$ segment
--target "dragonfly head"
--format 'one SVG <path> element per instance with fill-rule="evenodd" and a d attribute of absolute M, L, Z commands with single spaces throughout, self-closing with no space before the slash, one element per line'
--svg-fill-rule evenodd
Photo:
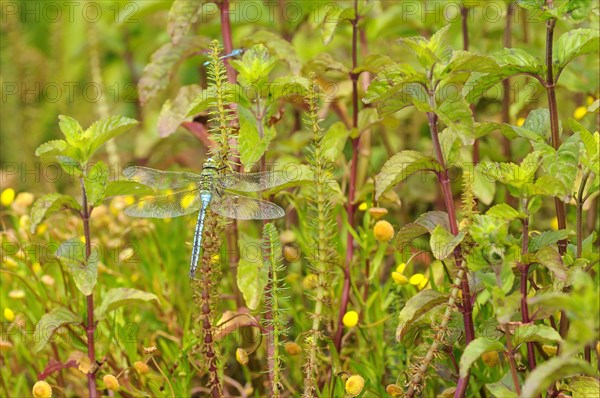
<path fill-rule="evenodd" d="M 217 169 L 217 164 L 215 160 L 211 157 L 210 157 L 204 162 L 203 169 Z"/>

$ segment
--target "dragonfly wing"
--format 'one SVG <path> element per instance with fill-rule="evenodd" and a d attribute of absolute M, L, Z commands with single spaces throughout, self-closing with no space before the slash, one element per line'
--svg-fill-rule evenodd
<path fill-rule="evenodd" d="M 243 173 L 230 172 L 226 174 L 222 179 L 224 187 L 235 191 L 246 192 L 254 192 L 263 191 L 288 183 L 293 180 L 285 171 L 278 170 L 276 171 L 272 171 L 253 173 Z"/>
<path fill-rule="evenodd" d="M 285 212 L 282 208 L 275 204 L 270 202 L 251 198 L 232 194 L 225 193 L 223 196 L 213 199 L 210 205 L 210 209 L 214 212 L 225 217 L 244 220 L 259 219 L 272 219 L 284 217 Z"/>
<path fill-rule="evenodd" d="M 154 188 L 160 190 L 196 187 L 200 183 L 201 176 L 197 174 L 186 172 L 176 172 L 156 170 L 155 169 L 139 166 L 131 166 L 124 169 L 123 174 L 126 178 Z"/>
<path fill-rule="evenodd" d="M 125 208 L 124 213 L 132 217 L 155 218 L 169 218 L 176 217 L 192 213 L 197 211 L 201 208 L 200 189 L 191 190 L 186 190 L 180 191 L 170 195 L 145 197 Z"/>

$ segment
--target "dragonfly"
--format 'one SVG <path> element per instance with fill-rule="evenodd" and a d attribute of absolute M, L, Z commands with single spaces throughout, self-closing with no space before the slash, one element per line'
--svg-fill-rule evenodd
<path fill-rule="evenodd" d="M 221 60 L 233 57 L 236 57 L 244 53 L 245 50 L 243 49 L 233 49 L 231 53 L 224 55 L 218 58 Z M 211 61 L 207 61 L 203 64 L 205 67 L 209 65 Z"/>
<path fill-rule="evenodd" d="M 237 194 L 247 192 L 259 192 L 280 186 L 288 182 L 285 172 L 272 171 L 253 173 L 224 172 L 213 158 L 208 158 L 203 165 L 201 173 L 163 171 L 140 166 L 131 166 L 124 169 L 123 173 L 126 178 L 152 188 L 158 194 L 144 197 L 125 208 L 124 213 L 132 217 L 155 218 L 171 218 L 198 212 L 193 241 L 189 277 L 194 279 L 200 254 L 205 218 L 208 209 L 221 216 L 243 220 L 257 220 L 282 218 L 286 212 L 277 204 Z"/>

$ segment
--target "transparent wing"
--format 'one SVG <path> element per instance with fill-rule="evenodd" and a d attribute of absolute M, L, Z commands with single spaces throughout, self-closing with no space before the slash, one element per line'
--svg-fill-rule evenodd
<path fill-rule="evenodd" d="M 246 192 L 256 192 L 270 189 L 290 182 L 292 179 L 286 172 L 279 170 L 277 171 L 272 171 L 253 173 L 243 173 L 229 172 L 223 176 L 221 180 L 224 187 L 235 191 Z"/>
<path fill-rule="evenodd" d="M 283 209 L 277 205 L 270 202 L 251 198 L 227 193 L 220 197 L 215 197 L 211 202 L 209 208 L 214 212 L 222 216 L 243 220 L 260 219 L 272 219 L 284 217 L 285 213 Z"/>
<path fill-rule="evenodd" d="M 201 176 L 197 174 L 186 172 L 177 172 L 163 171 L 140 166 L 129 166 L 123 172 L 123 174 L 127 179 L 132 180 L 159 190 L 186 188 L 195 188 L 200 182 Z"/>
<path fill-rule="evenodd" d="M 169 218 L 176 217 L 192 213 L 197 211 L 201 208 L 200 189 L 190 191 L 186 190 L 180 191 L 170 195 L 145 197 L 125 208 L 124 213 L 132 217 L 155 218 Z"/>

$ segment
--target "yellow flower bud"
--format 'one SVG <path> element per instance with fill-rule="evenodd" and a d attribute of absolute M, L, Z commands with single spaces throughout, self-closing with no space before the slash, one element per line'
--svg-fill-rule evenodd
<path fill-rule="evenodd" d="M 368 206 L 366 202 L 362 202 L 359 206 L 358 209 L 361 211 L 366 211 L 368 207 Z"/>
<path fill-rule="evenodd" d="M 559 230 L 558 221 L 557 217 L 554 217 L 551 221 L 551 228 L 554 230 Z"/>
<path fill-rule="evenodd" d="M 15 318 L 15 315 L 11 308 L 6 307 L 8 308 L 5 308 L 3 314 L 5 319 L 9 322 L 13 322 Z"/>
<path fill-rule="evenodd" d="M 576 108 L 573 114 L 573 116 L 576 120 L 580 120 L 581 119 L 588 113 L 587 111 L 587 107 L 583 106 L 581 106 Z"/>
<path fill-rule="evenodd" d="M 0 201 L 2 205 L 8 207 L 14 201 L 15 197 L 15 190 L 12 188 L 5 188 L 0 195 Z"/>
<path fill-rule="evenodd" d="M 492 352 L 487 352 L 483 354 L 482 355 L 482 359 L 485 365 L 489 367 L 492 367 L 498 364 L 499 360 L 499 355 L 497 351 L 490 351 Z"/>
<path fill-rule="evenodd" d="M 384 220 L 379 220 L 375 225 L 373 230 L 375 238 L 379 241 L 388 241 L 393 238 L 394 232 L 394 228 L 389 222 Z"/>
<path fill-rule="evenodd" d="M 365 383 L 363 377 L 359 375 L 351 375 L 346 381 L 345 386 L 345 390 L 347 394 L 353 397 L 357 396 L 361 393 Z"/>
<path fill-rule="evenodd" d="M 149 373 L 150 369 L 148 365 L 144 362 L 140 361 L 136 361 L 133 365 L 136 370 L 139 374 L 145 374 Z"/>
<path fill-rule="evenodd" d="M 355 327 L 357 325 L 358 321 L 358 313 L 355 311 L 349 311 L 344 314 L 344 315 L 342 320 L 344 325 L 349 328 Z"/>
<path fill-rule="evenodd" d="M 374 207 L 369 209 L 369 214 L 376 220 L 381 218 L 387 214 L 388 212 L 388 210 L 384 208 L 378 207 Z"/>
<path fill-rule="evenodd" d="M 516 122 L 516 125 L 520 127 L 521 126 L 524 124 L 525 120 L 525 118 L 518 118 Z"/>
<path fill-rule="evenodd" d="M 403 397 L 404 395 L 404 390 L 399 386 L 395 384 L 391 384 L 386 387 L 386 392 L 393 397 L 398 398 Z"/>
<path fill-rule="evenodd" d="M 288 354 L 293 356 L 298 355 L 302 352 L 302 348 L 297 343 L 293 342 L 287 342 L 283 345 L 285 350 Z"/>
<path fill-rule="evenodd" d="M 237 348 L 236 353 L 236 358 L 237 362 L 244 366 L 248 364 L 249 360 L 248 353 L 242 348 Z"/>
<path fill-rule="evenodd" d="M 108 374 L 103 377 L 103 381 L 107 389 L 112 391 L 116 391 L 118 390 L 120 386 L 118 381 L 116 377 L 110 374 Z"/>
<path fill-rule="evenodd" d="M 34 384 L 32 391 L 34 398 L 48 398 L 52 397 L 52 389 L 50 385 L 46 382 L 44 381 L 39 381 Z"/>
<path fill-rule="evenodd" d="M 287 244 L 289 245 L 284 246 L 283 250 L 283 254 L 286 261 L 291 262 L 296 262 L 300 260 L 299 250 L 296 246 Z"/>
<path fill-rule="evenodd" d="M 392 277 L 395 283 L 399 285 L 405 285 L 409 283 L 409 281 L 407 277 L 402 274 L 398 272 L 392 272 Z"/>
<path fill-rule="evenodd" d="M 414 286 L 418 286 L 422 284 L 425 279 L 424 275 L 419 273 L 415 274 L 410 277 L 409 283 Z"/>
<path fill-rule="evenodd" d="M 407 265 L 404 262 L 399 264 L 398 265 L 396 269 L 396 272 L 401 273 L 403 273 L 406 268 Z"/>
<path fill-rule="evenodd" d="M 42 269 L 41 264 L 38 262 L 34 262 L 32 265 L 32 271 L 37 274 L 41 273 Z"/>
<path fill-rule="evenodd" d="M 552 345 L 545 344 L 543 345 L 542 346 L 542 350 L 549 356 L 555 356 L 558 350 L 558 348 L 557 347 Z"/>

